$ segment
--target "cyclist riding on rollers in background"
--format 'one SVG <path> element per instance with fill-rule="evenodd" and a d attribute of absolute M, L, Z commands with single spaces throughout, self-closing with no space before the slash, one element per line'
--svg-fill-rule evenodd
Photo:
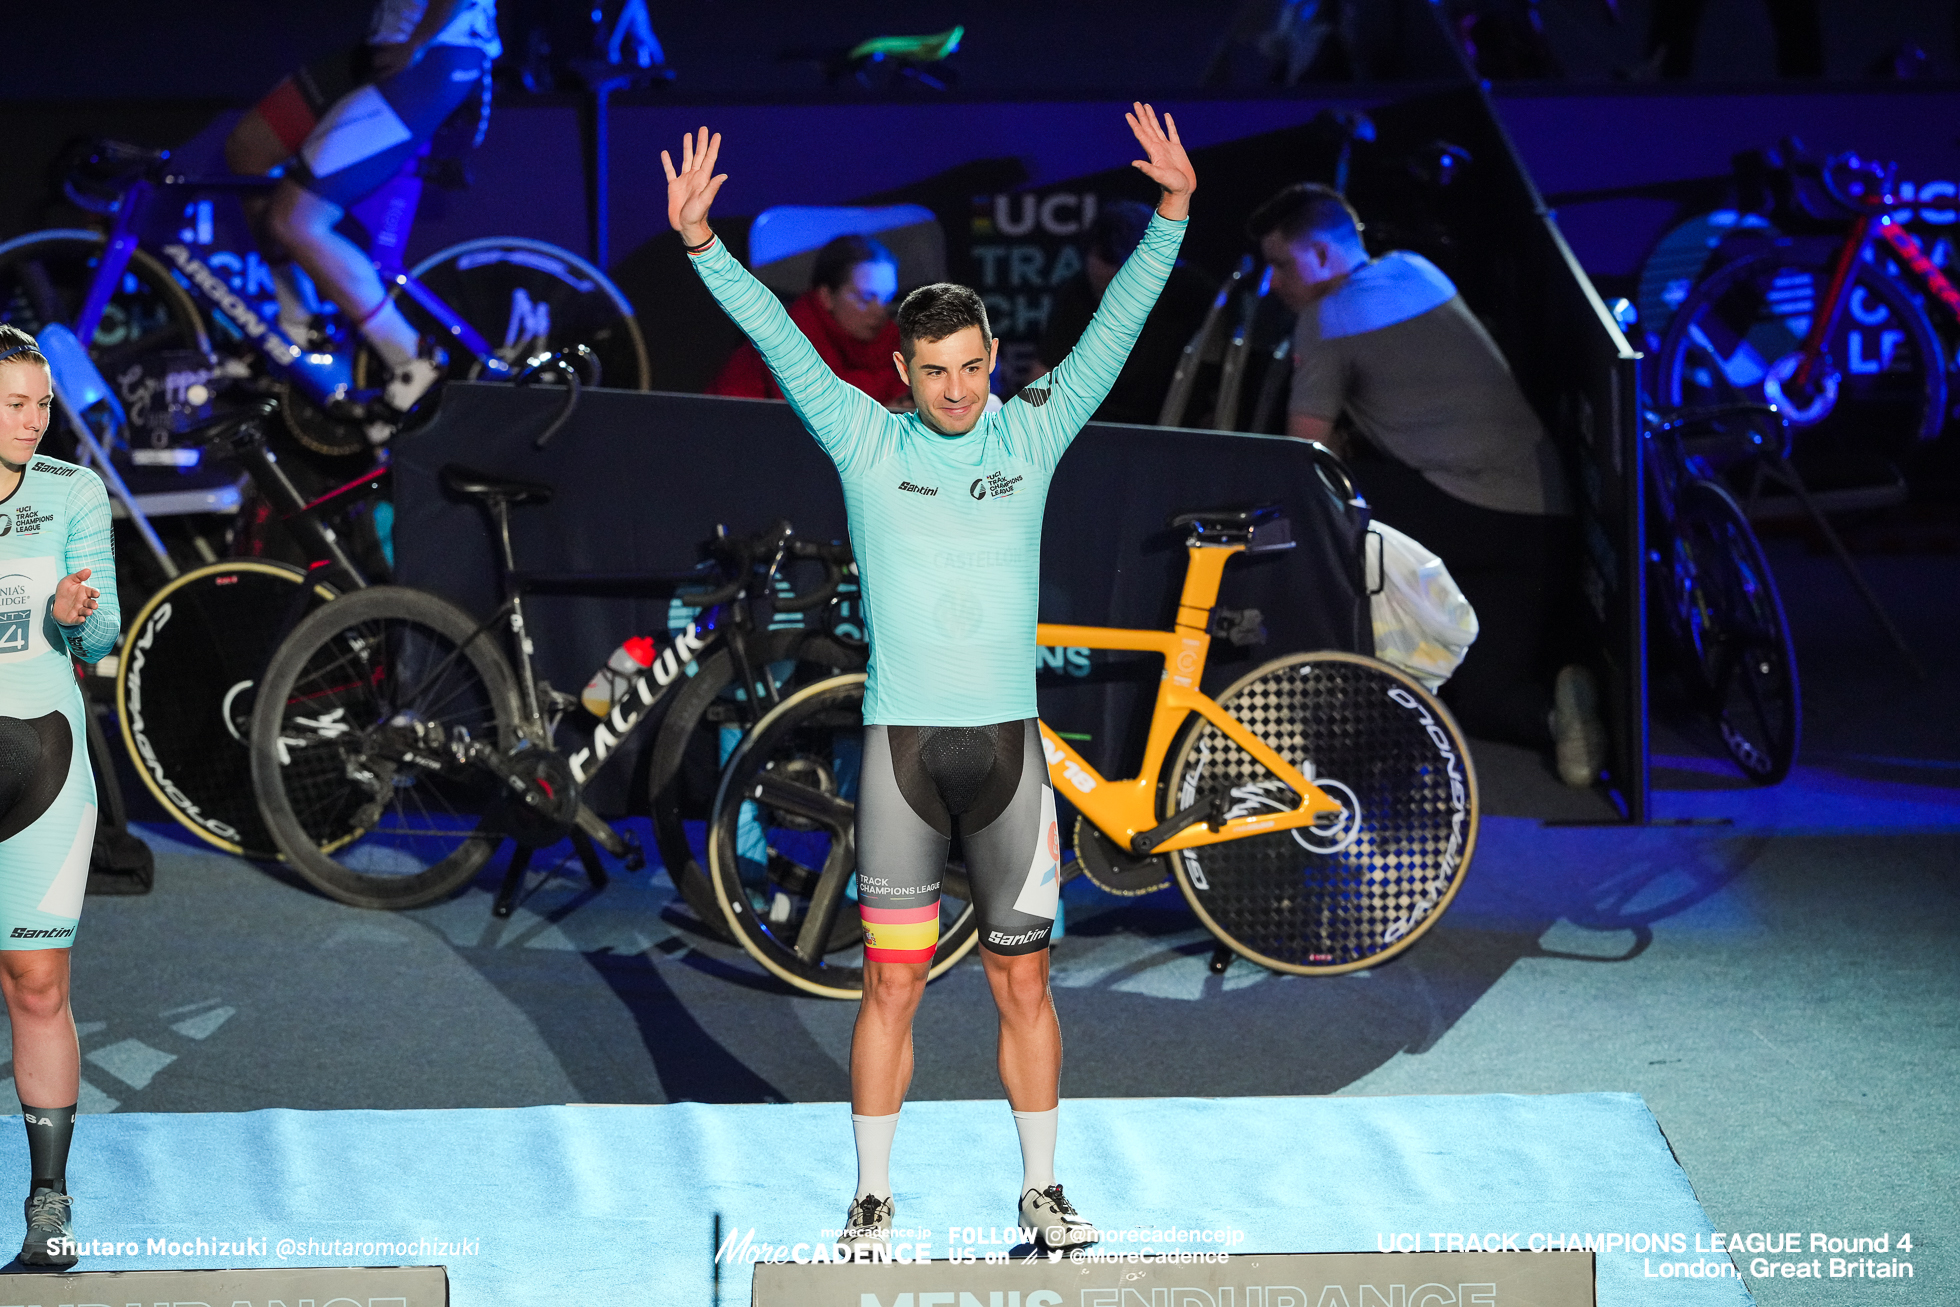
<path fill-rule="evenodd" d="M 112 649 L 120 624 L 108 497 L 94 471 L 35 454 L 52 412 L 49 365 L 31 336 L 0 323 L 0 977 L 0 979 L 11 1028 L 14 1081 L 28 1138 L 31 1175 L 21 1262 L 31 1265 L 72 1266 L 72 1204 L 64 1185 L 80 1083 L 78 1041 L 69 1001 L 69 954 L 86 891 L 97 813 L 81 696 L 71 658 L 94 664 Z"/>
<path fill-rule="evenodd" d="M 394 305 L 367 253 L 334 230 L 350 206 L 392 179 L 457 109 L 473 96 L 487 96 L 489 64 L 501 53 L 494 0 L 379 0 L 367 41 L 356 49 L 319 60 L 284 79 L 237 123 L 226 142 L 226 164 L 236 173 L 266 176 L 283 169 L 283 180 L 268 198 L 251 196 L 245 206 L 275 286 L 281 329 L 299 345 L 313 339 L 313 307 L 294 271 L 296 262 L 337 305 L 387 366 L 387 381 L 366 425 L 370 442 L 382 444 L 444 375 L 446 356 L 424 339 Z"/>
<path fill-rule="evenodd" d="M 1048 951 L 1059 891 L 1059 834 L 1037 722 L 1033 668 L 1043 507 L 1054 466 L 1112 386 L 1175 261 L 1196 179 L 1173 123 L 1139 102 L 1127 119 L 1148 158 L 1133 163 L 1163 191 L 1142 243 L 1115 277 L 1077 347 L 1049 374 L 991 414 L 985 406 L 998 349 L 978 294 L 955 284 L 928 285 L 908 295 L 897 315 L 901 348 L 892 358 L 915 400 L 916 412 L 895 414 L 833 374 L 778 302 L 718 241 L 705 220 L 725 175 L 714 173 L 721 137 L 686 138 L 679 171 L 664 151 L 670 217 L 710 292 L 755 344 L 799 418 L 834 460 L 843 484 L 870 645 L 857 825 L 858 893 L 865 943 L 864 991 L 851 1045 L 852 1115 L 859 1175 L 843 1238 L 856 1249 L 889 1237 L 894 1211 L 888 1167 L 892 1138 L 913 1067 L 911 1028 L 937 940 L 940 882 L 953 834 L 960 835 L 981 931 L 981 958 L 999 1013 L 998 1067 L 1017 1124 L 1024 1165 L 1018 1221 L 1055 1249 L 1095 1242 L 1096 1229 L 1074 1211 L 1053 1174 L 1062 1044 L 1049 984 Z"/>

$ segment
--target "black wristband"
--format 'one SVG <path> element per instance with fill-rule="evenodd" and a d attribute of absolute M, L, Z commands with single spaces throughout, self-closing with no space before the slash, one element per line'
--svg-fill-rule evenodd
<path fill-rule="evenodd" d="M 697 245 L 684 245 L 684 250 L 690 254 L 698 253 L 705 250 L 711 246 L 717 238 L 712 231 L 708 239 Z"/>

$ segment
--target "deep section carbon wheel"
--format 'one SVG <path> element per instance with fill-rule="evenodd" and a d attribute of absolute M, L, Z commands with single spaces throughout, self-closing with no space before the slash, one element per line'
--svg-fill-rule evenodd
<path fill-rule="evenodd" d="M 266 561 L 240 560 L 211 564 L 176 577 L 150 598 L 133 621 L 118 667 L 116 695 L 123 736 L 138 775 L 167 812 L 198 837 L 229 852 L 262 860 L 279 856 L 253 796 L 249 743 L 250 720 L 261 676 L 279 641 L 311 609 L 334 598 L 334 590 L 308 580 L 299 567 Z"/>
<path fill-rule="evenodd" d="M 1179 887 L 1207 927 L 1237 953 L 1272 969 L 1301 974 L 1332 974 L 1375 965 L 1406 949 L 1439 918 L 1462 883 L 1474 849 L 1478 823 L 1476 779 L 1464 740 L 1447 711 L 1412 679 L 1377 660 L 1341 653 L 1296 654 L 1264 664 L 1218 697 L 1220 706 L 1343 805 L 1341 818 L 1312 827 L 1216 843 L 1170 854 Z M 1198 721 L 1175 752 L 1169 781 L 1173 811 L 1205 805 L 1222 795 L 1230 818 L 1293 807 L 1292 792 L 1208 721 Z"/>
<path fill-rule="evenodd" d="M 858 998 L 862 992 L 863 948 L 856 904 L 845 893 L 855 871 L 855 800 L 861 755 L 864 673 L 822 680 L 785 699 L 748 733 L 723 772 L 709 831 L 709 874 L 727 923 L 745 949 L 771 973 L 805 992 L 833 998 Z M 942 881 L 940 935 L 928 975 L 936 978 L 977 943 L 977 924 L 963 867 L 949 863 Z"/>
<path fill-rule="evenodd" d="M 196 303 L 154 256 L 139 248 L 134 254 L 87 347 L 104 377 L 114 384 L 117 374 L 142 355 L 163 349 L 208 353 L 212 345 Z M 0 319 L 35 335 L 53 323 L 72 324 L 78 316 L 106 250 L 107 237 L 95 231 L 63 229 L 33 232 L 0 245 Z"/>
<path fill-rule="evenodd" d="M 701 660 L 667 711 L 649 756 L 648 788 L 651 825 L 661 860 L 689 908 L 710 932 L 734 943 L 714 894 L 703 859 L 695 857 L 684 823 L 712 803 L 720 766 L 730 744 L 761 714 L 751 710 L 738 679 L 730 649 L 724 648 Z M 789 629 L 761 632 L 749 637 L 749 657 L 756 676 L 772 678 L 779 698 L 818 680 L 863 667 L 863 651 L 814 631 Z M 758 687 L 756 702 L 766 707 L 769 697 Z"/>
<path fill-rule="evenodd" d="M 1800 690 L 1793 644 L 1771 570 L 1742 510 L 1724 488 L 1704 479 L 1688 483 L 1677 505 L 1672 572 L 1658 579 L 1666 586 L 1669 622 L 1685 680 L 1716 728 L 1729 755 L 1748 779 L 1767 786 L 1786 777 L 1798 750 L 1801 726 Z"/>
<path fill-rule="evenodd" d="M 1943 347 L 1920 305 L 1891 271 L 1889 252 L 1881 247 L 1855 265 L 1843 307 L 1824 343 L 1824 365 L 1810 383 L 1801 385 L 1794 378 L 1801 348 L 1830 284 L 1829 254 L 1793 244 L 1781 244 L 1718 268 L 1688 296 L 1670 321 L 1656 361 L 1661 404 L 1671 410 L 1712 408 L 1739 402 L 1771 403 L 1790 421 L 1802 448 L 1834 447 L 1897 455 L 1915 443 L 1936 437 L 1946 420 L 1947 383 Z"/>
<path fill-rule="evenodd" d="M 601 361 L 600 385 L 618 389 L 646 390 L 651 377 L 647 350 L 630 302 L 600 270 L 567 250 L 528 238 L 482 238 L 447 248 L 416 264 L 412 274 L 480 332 L 500 358 L 515 367 L 531 356 L 584 343 Z"/>
<path fill-rule="evenodd" d="M 489 819 L 499 787 L 490 769 L 458 760 L 474 741 L 510 754 L 519 747 L 517 683 L 492 634 L 466 613 L 433 595 L 398 587 L 374 587 L 337 599 L 298 624 L 267 666 L 252 721 L 252 774 L 262 815 L 280 851 L 297 871 L 326 894 L 354 906 L 399 909 L 429 903 L 463 886 L 488 859 L 502 838 Z"/>

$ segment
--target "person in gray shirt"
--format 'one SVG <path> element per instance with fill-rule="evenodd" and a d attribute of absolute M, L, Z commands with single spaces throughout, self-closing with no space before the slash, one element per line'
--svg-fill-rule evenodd
<path fill-rule="evenodd" d="M 1302 183 L 1280 192 L 1255 212 L 1248 226 L 1272 269 L 1274 292 L 1297 313 L 1287 433 L 1327 445 L 1349 462 L 1376 518 L 1408 533 L 1440 556 L 1478 614 L 1480 633 L 1443 695 L 1471 735 L 1555 750 L 1561 777 L 1575 787 L 1593 784 L 1604 762 L 1605 741 L 1592 674 L 1576 662 L 1555 670 L 1547 649 L 1548 617 L 1564 581 L 1557 562 L 1572 556 L 1570 502 L 1557 452 L 1495 343 L 1444 273 L 1418 254 L 1401 250 L 1370 258 L 1355 211 L 1336 190 Z"/>

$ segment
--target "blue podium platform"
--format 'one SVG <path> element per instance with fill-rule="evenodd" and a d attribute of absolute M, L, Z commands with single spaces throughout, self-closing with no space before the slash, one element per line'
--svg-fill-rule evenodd
<path fill-rule="evenodd" d="M 675 1105 L 432 1111 L 296 1111 L 86 1116 L 78 1126 L 71 1169 L 80 1237 L 123 1249 L 83 1259 L 84 1271 L 205 1266 L 447 1264 L 455 1304 L 692 1304 L 747 1303 L 751 1270 L 731 1253 L 715 1283 L 715 1219 L 731 1248 L 793 1250 L 837 1227 L 853 1181 L 847 1104 Z M 1634 1094 L 1066 1100 L 1057 1169 L 1080 1209 L 1108 1231 L 1112 1248 L 1215 1248 L 1221 1230 L 1239 1252 L 1373 1251 L 1396 1246 L 1482 1246 L 1486 1240 L 1597 1240 L 1600 1307 L 1751 1302 L 1736 1278 L 1659 1278 L 1662 1262 L 1696 1262 L 1705 1277 L 1727 1259 L 1701 1254 L 1712 1228 L 1646 1105 Z M 941 1259 L 957 1248 L 999 1252 L 1011 1236 L 1019 1168 L 1017 1140 L 1004 1102 L 935 1102 L 907 1105 L 892 1159 L 899 1224 Z M 24 1174 L 22 1131 L 0 1127 L 0 1174 Z M 1656 1253 L 1647 1246 L 1662 1235 L 1690 1251 Z"/>

